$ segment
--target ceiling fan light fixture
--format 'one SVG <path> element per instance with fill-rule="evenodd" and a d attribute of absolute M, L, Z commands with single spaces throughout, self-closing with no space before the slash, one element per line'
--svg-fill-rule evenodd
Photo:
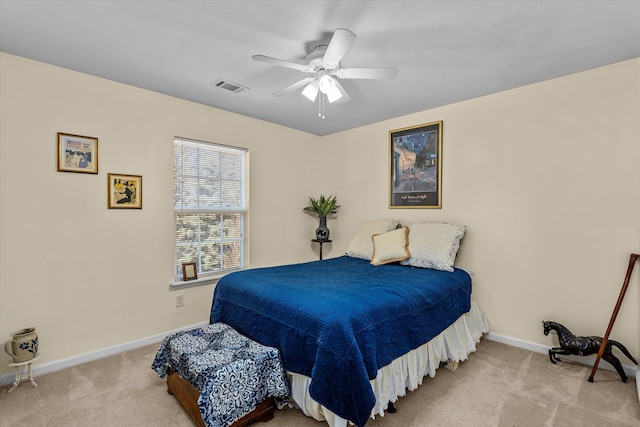
<path fill-rule="evenodd" d="M 312 102 L 315 102 L 315 100 L 318 94 L 319 90 L 319 86 L 318 81 L 314 80 L 312 82 L 308 84 L 302 92 L 302 96 L 303 95 Z"/>
<path fill-rule="evenodd" d="M 331 76 L 324 70 L 320 70 L 317 74 L 318 83 L 320 91 L 324 94 L 326 94 L 334 88 L 335 88 L 335 82 Z"/>
<path fill-rule="evenodd" d="M 326 92 L 327 100 L 328 98 L 329 103 L 332 103 L 338 100 L 343 96 L 341 92 L 335 84 L 334 84 L 330 90 Z"/>
<path fill-rule="evenodd" d="M 352 45 L 357 36 L 348 29 L 337 28 L 334 32 L 328 45 L 318 45 L 307 56 L 304 64 L 286 61 L 262 55 L 253 55 L 251 59 L 307 73 L 312 75 L 287 86 L 273 93 L 274 96 L 281 96 L 304 88 L 301 93 L 312 102 L 318 101 L 319 116 L 324 119 L 324 111 L 325 101 L 332 103 L 336 102 L 345 103 L 351 99 L 349 95 L 341 85 L 340 80 L 345 79 L 393 79 L 399 71 L 394 67 L 342 68 L 341 61 Z"/>
<path fill-rule="evenodd" d="M 337 88 L 336 82 L 332 76 L 325 70 L 321 70 L 317 72 L 317 78 L 319 91 L 323 94 L 327 96 L 327 100 L 331 103 L 335 102 L 342 97 L 342 94 L 338 87 Z"/>

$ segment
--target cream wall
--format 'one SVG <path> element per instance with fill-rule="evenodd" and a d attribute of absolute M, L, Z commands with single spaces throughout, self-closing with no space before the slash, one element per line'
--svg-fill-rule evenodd
<path fill-rule="evenodd" d="M 327 137 L 324 143 L 335 169 L 343 172 L 334 176 L 332 187 L 344 203 L 335 222 L 333 255 L 343 252 L 354 229 L 362 218 L 395 218 L 406 221 L 415 220 L 449 221 L 468 225 L 459 255 L 458 263 L 474 272 L 474 297 L 490 319 L 492 333 L 550 346 L 553 338 L 543 336 L 541 320 L 558 320 L 579 335 L 604 335 L 623 282 L 631 253 L 640 253 L 640 58 L 581 73 L 378 123 Z M 443 120 L 443 208 L 434 210 L 388 209 L 388 130 Z M 635 356 L 640 355 L 638 340 L 640 316 L 640 265 L 636 265 L 631 282 L 611 335 L 625 344 Z"/>
<path fill-rule="evenodd" d="M 9 55 L 0 54 L 0 340 L 4 342 L 12 331 L 28 326 L 37 326 L 44 355 L 40 363 L 48 363 L 151 336 L 207 320 L 213 287 L 207 286 L 171 291 L 172 236 L 171 143 L 173 135 L 250 148 L 251 184 L 251 266 L 259 266 L 315 259 L 317 255 L 309 240 L 318 221 L 300 211 L 310 195 L 336 193 L 342 206 L 329 223 L 333 245 L 325 245 L 325 257 L 342 255 L 362 219 L 387 218 L 451 221 L 469 226 L 459 256 L 459 264 L 475 272 L 474 297 L 488 316 L 493 333 L 547 345 L 552 341 L 541 332 L 541 319 L 558 320 L 580 334 L 603 334 L 619 292 L 630 252 L 640 252 L 640 96 L 639 91 L 640 59 L 370 125 L 322 138 L 257 120 Z M 443 208 L 436 210 L 388 209 L 388 130 L 435 121 L 444 120 Z M 56 131 L 99 137 L 99 175 L 56 172 Z M 106 209 L 106 175 L 110 172 L 143 175 L 143 210 L 117 211 Z M 638 265 L 613 334 L 638 356 L 639 344 L 640 266 Z M 326 158 L 327 171 L 307 167 L 309 162 L 291 160 Z M 175 308 L 175 293 L 184 293 L 185 307 Z"/>
<path fill-rule="evenodd" d="M 178 136 L 250 148 L 250 261 L 255 266 L 317 259 L 309 240 L 299 238 L 314 233 L 315 220 L 302 213 L 309 187 L 306 182 L 317 180 L 305 162 L 289 161 L 317 156 L 319 137 L 250 118 L 14 56 L 1 53 L 0 70 L 0 342 L 7 341 L 11 332 L 30 326 L 37 326 L 42 354 L 40 365 L 128 342 L 208 320 L 213 285 L 170 291 L 173 258 L 172 167 L 172 137 Z M 57 131 L 99 137 L 99 175 L 56 172 Z M 143 175 L 142 210 L 107 210 L 107 173 Z M 175 308 L 175 294 L 184 294 L 185 307 Z M 0 372 L 8 372 L 4 358 L 0 357 Z"/>

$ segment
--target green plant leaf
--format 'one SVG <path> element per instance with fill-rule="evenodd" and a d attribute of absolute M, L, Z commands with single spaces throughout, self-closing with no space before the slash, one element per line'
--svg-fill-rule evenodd
<path fill-rule="evenodd" d="M 313 197 L 309 197 L 310 205 L 302 209 L 304 210 L 313 212 L 320 217 L 325 217 L 336 210 L 341 206 L 337 204 L 337 197 L 332 195 L 325 197 L 322 193 L 318 199 L 314 199 Z"/>

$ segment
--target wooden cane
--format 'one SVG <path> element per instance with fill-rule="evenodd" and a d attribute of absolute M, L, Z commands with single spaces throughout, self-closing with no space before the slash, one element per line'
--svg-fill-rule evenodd
<path fill-rule="evenodd" d="M 615 307 L 607 329 L 602 341 L 601 345 L 590 376 L 588 379 L 589 382 L 593 382 L 595 373 L 597 369 L 600 360 L 605 350 L 607 342 L 620 308 L 626 292 L 635 263 L 640 255 L 631 253 L 629 264 L 622 288 Z"/>

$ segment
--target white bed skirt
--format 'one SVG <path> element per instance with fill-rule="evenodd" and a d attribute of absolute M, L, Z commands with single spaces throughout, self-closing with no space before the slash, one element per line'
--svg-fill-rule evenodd
<path fill-rule="evenodd" d="M 483 334 L 489 332 L 488 321 L 472 299 L 470 312 L 464 314 L 440 334 L 427 343 L 396 359 L 390 364 L 380 369 L 377 374 L 377 378 L 371 381 L 372 388 L 376 397 L 376 402 L 371 414 L 371 419 L 378 415 L 383 416 L 389 402 L 396 402 L 398 397 L 404 396 L 407 390 L 412 391 L 422 384 L 423 378 L 427 375 L 433 377 L 441 362 L 452 361 L 456 362 L 466 360 L 471 352 L 476 351 L 476 345 Z M 330 427 L 346 427 L 349 422 L 335 414 L 312 399 L 308 392 L 311 379 L 306 376 L 294 373 L 288 373 L 291 383 L 292 394 L 289 406 L 301 409 L 305 414 L 319 421 L 326 420 Z"/>

